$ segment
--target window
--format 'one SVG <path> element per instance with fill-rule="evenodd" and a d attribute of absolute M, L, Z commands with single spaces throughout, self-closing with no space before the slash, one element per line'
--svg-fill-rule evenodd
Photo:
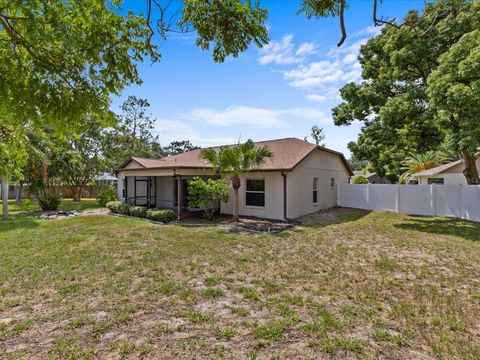
<path fill-rule="evenodd" d="M 435 184 L 444 185 L 444 178 L 428 178 L 428 182 L 429 186 L 431 184 Z"/>
<path fill-rule="evenodd" d="M 335 178 L 331 178 L 331 180 L 330 185 L 332 191 L 335 187 Z"/>
<path fill-rule="evenodd" d="M 265 183 L 263 179 L 246 179 L 246 206 L 252 206 L 265 207 Z"/>
<path fill-rule="evenodd" d="M 313 198 L 312 200 L 313 204 L 317 204 L 318 202 L 318 178 L 313 178 Z"/>

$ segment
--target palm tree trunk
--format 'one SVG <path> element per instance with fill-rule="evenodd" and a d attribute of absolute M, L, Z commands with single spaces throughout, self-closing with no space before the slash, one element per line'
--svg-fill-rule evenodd
<path fill-rule="evenodd" d="M 239 193 L 238 188 L 234 188 L 233 207 L 233 214 L 232 219 L 234 222 L 238 222 L 239 220 L 239 204 L 238 199 Z"/>
<path fill-rule="evenodd" d="M 232 221 L 237 222 L 239 221 L 239 202 L 238 200 L 239 196 L 239 192 L 238 190 L 241 184 L 240 179 L 238 176 L 235 175 L 231 177 L 232 185 L 234 192 L 233 202 Z"/>
<path fill-rule="evenodd" d="M 472 185 L 476 185 L 480 184 L 480 179 L 478 169 L 477 169 L 475 156 L 465 151 L 460 154 L 465 166 L 464 174 L 466 178 L 467 184 Z"/>
<path fill-rule="evenodd" d="M 7 220 L 9 216 L 8 211 L 8 183 L 7 183 L 5 178 L 0 177 L 1 187 L 2 202 L 3 214 L 3 219 L 6 220 Z"/>

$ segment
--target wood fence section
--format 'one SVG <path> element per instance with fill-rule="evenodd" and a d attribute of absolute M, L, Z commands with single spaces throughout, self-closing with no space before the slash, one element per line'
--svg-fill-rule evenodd
<path fill-rule="evenodd" d="M 355 185 L 351 184 L 339 184 L 338 188 L 337 201 L 338 206 L 356 208 L 370 210 L 377 210 L 390 211 L 414 215 L 440 216 L 455 217 L 467 220 L 480 222 L 480 186 L 476 185 L 465 186 L 463 185 L 415 185 L 381 184 Z"/>
<path fill-rule="evenodd" d="M 82 194 L 82 198 L 96 198 L 103 188 L 102 186 L 90 185 L 85 187 Z M 73 189 L 68 186 L 59 186 L 59 191 L 63 198 L 73 198 Z M 15 199 L 17 191 L 17 186 L 9 185 L 9 193 L 8 195 L 9 199 Z M 29 191 L 28 186 L 24 188 L 22 198 L 33 198 L 33 194 Z"/>

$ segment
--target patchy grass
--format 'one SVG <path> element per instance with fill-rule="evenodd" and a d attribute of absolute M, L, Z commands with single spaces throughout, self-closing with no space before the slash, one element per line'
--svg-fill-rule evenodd
<path fill-rule="evenodd" d="M 159 226 L 132 218 L 95 215 L 56 221 L 44 221 L 35 217 L 35 204 L 25 202 L 20 209 L 11 207 L 12 220 L 0 222 L 0 358 L 223 358 L 246 359 L 299 358 L 368 358 L 477 359 L 480 351 L 480 227 L 473 223 L 453 219 L 405 216 L 397 214 L 340 209 L 305 217 L 302 225 L 277 235 L 250 235 L 211 228 L 189 228 L 178 226 Z M 82 210 L 96 207 L 93 199 L 78 204 L 64 203 L 61 208 Z"/>

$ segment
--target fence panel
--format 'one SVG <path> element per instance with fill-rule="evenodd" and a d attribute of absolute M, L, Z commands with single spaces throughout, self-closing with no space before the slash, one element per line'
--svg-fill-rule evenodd
<path fill-rule="evenodd" d="M 462 213 L 461 218 L 474 221 L 480 222 L 480 186 L 463 186 L 461 189 L 461 207 Z"/>
<path fill-rule="evenodd" d="M 399 212 L 401 213 L 421 215 L 434 215 L 435 211 L 434 208 L 434 204 L 432 200 L 432 186 L 428 185 L 400 185 L 400 203 Z"/>
<path fill-rule="evenodd" d="M 457 185 L 445 185 L 441 186 L 436 186 L 435 189 L 436 196 L 435 201 L 435 213 L 439 216 L 458 217 L 462 217 L 461 212 L 461 204 L 460 197 L 461 187 Z"/>
<path fill-rule="evenodd" d="M 367 193 L 368 187 L 364 185 L 339 185 L 338 204 L 340 206 L 346 207 L 350 207 L 362 209 L 369 209 L 368 202 L 368 195 Z"/>
<path fill-rule="evenodd" d="M 370 205 L 370 209 L 375 209 L 389 211 L 397 211 L 397 194 L 398 186 L 390 184 L 377 184 L 375 185 L 369 185 L 370 200 L 369 201 Z"/>
<path fill-rule="evenodd" d="M 440 216 L 456 217 L 468 220 L 476 221 L 480 221 L 480 186 L 444 185 L 398 185 L 376 184 L 361 185 L 341 184 L 338 188 L 338 205 L 344 207 L 349 207 L 363 209 L 392 211 L 415 215 Z"/>

